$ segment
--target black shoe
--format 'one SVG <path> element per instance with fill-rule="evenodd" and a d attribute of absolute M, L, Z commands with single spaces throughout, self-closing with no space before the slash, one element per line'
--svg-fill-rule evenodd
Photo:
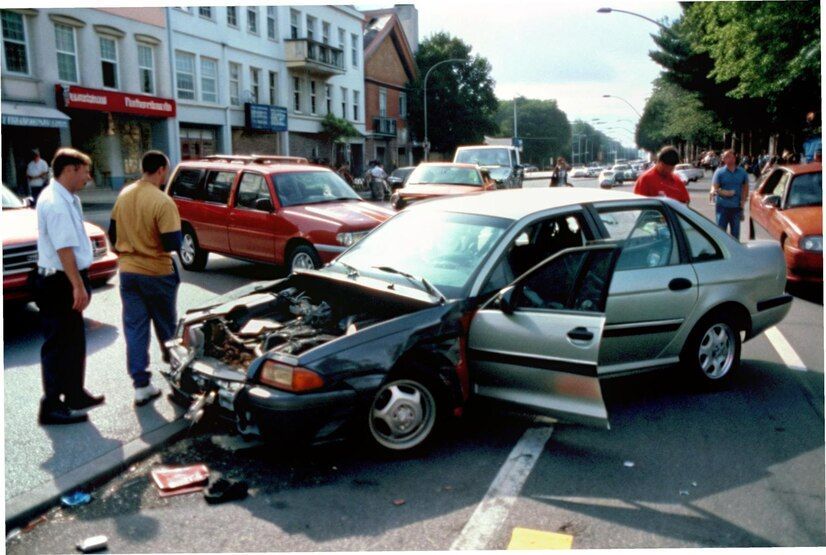
<path fill-rule="evenodd" d="M 65 405 L 47 411 L 41 410 L 38 417 L 38 421 L 40 425 L 53 425 L 70 424 L 83 422 L 88 420 L 88 416 L 84 413 L 68 409 Z"/>
<path fill-rule="evenodd" d="M 66 404 L 70 410 L 80 410 L 89 409 L 100 405 L 105 402 L 105 395 L 96 396 L 92 395 L 85 391 L 83 391 L 82 396 L 68 400 Z"/>

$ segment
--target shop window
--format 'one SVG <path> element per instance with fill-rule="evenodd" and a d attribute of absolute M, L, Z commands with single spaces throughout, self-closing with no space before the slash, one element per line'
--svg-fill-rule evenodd
<path fill-rule="evenodd" d="M 100 46 L 102 79 L 104 88 L 118 88 L 118 64 L 117 45 L 114 39 L 106 37 L 99 37 Z"/>
<path fill-rule="evenodd" d="M 213 103 L 217 102 L 217 60 L 201 57 L 201 100 L 205 102 L 209 102 Z"/>
<path fill-rule="evenodd" d="M 76 83 L 78 82 L 78 73 L 75 34 L 75 29 L 67 25 L 55 23 L 55 32 L 56 48 L 58 68 L 58 76 L 61 81 Z"/>
<path fill-rule="evenodd" d="M 154 94 L 154 53 L 152 47 L 145 45 L 138 45 L 138 61 L 140 82 L 141 92 L 148 94 Z"/>
<path fill-rule="evenodd" d="M 239 63 L 229 62 L 229 80 L 230 102 L 231 104 L 236 106 L 240 105 L 240 77 L 241 67 Z"/>
<path fill-rule="evenodd" d="M 227 6 L 227 25 L 233 27 L 238 28 L 238 15 L 236 6 Z"/>
<path fill-rule="evenodd" d="M 181 158 L 184 160 L 195 159 L 199 159 L 216 153 L 216 132 L 212 129 L 190 128 L 180 128 L 180 136 Z"/>
<path fill-rule="evenodd" d="M 205 201 L 223 204 L 227 204 L 230 191 L 237 172 L 210 171 L 207 176 L 205 187 Z"/>
<path fill-rule="evenodd" d="M 258 8 L 255 6 L 248 6 L 247 9 L 247 26 L 248 32 L 254 34 L 258 34 Z"/>
<path fill-rule="evenodd" d="M 290 9 L 290 35 L 291 39 L 299 39 L 299 28 L 300 12 Z"/>
<path fill-rule="evenodd" d="M 27 40 L 25 28 L 25 18 L 20 14 L 4 10 L 0 14 L 2 14 L 2 32 L 4 53 L 5 71 L 12 73 L 29 74 Z"/>
<path fill-rule="evenodd" d="M 273 40 L 277 40 L 277 14 L 275 6 L 268 6 L 266 10 L 267 16 L 267 35 L 269 39 Z"/>
<path fill-rule="evenodd" d="M 194 199 L 200 198 L 201 190 L 203 171 L 198 169 L 190 169 L 182 168 L 176 175 L 171 188 L 173 196 Z"/>
<path fill-rule="evenodd" d="M 176 75 L 177 95 L 178 99 L 195 100 L 195 58 L 194 54 L 176 51 L 175 55 Z"/>
<path fill-rule="evenodd" d="M 150 149 L 151 139 L 151 130 L 148 124 L 144 122 L 126 121 L 120 121 L 117 127 L 117 132 L 120 138 L 122 159 L 123 159 L 124 175 L 127 179 L 137 179 L 141 174 L 141 158 L 146 151 Z"/>

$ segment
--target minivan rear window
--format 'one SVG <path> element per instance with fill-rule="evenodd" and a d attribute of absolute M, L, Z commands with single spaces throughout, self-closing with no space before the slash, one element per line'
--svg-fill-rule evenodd
<path fill-rule="evenodd" d="M 178 171 L 172 184 L 171 191 L 173 196 L 175 196 L 192 199 L 196 199 L 200 197 L 202 185 L 203 170 L 197 169 L 189 169 L 183 168 Z"/>

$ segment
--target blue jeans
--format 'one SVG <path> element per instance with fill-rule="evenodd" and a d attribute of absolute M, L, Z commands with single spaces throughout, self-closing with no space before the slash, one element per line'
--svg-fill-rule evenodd
<path fill-rule="evenodd" d="M 150 382 L 150 374 L 147 370 L 149 363 L 150 320 L 154 327 L 156 336 L 161 346 L 162 352 L 166 352 L 165 342 L 173 337 L 177 321 L 176 308 L 177 291 L 180 281 L 176 267 L 175 273 L 165 276 L 151 276 L 133 273 L 120 273 L 120 291 L 123 307 L 123 321 L 127 350 L 127 366 L 135 388 L 148 386 Z"/>
<path fill-rule="evenodd" d="M 724 232 L 730 227 L 730 234 L 739 241 L 740 233 L 740 216 L 742 212 L 742 209 L 738 207 L 726 207 L 718 205 L 716 207 L 716 218 L 717 224 Z"/>

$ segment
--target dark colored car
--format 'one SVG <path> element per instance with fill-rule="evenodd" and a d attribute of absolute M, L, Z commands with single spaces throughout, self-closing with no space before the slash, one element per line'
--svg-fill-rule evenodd
<path fill-rule="evenodd" d="M 822 163 L 811 163 L 775 167 L 766 174 L 750 197 L 750 238 L 754 238 L 756 223 L 766 230 L 775 240 L 779 241 L 785 254 L 788 281 L 822 283 L 823 278 L 822 223 Z"/>
<path fill-rule="evenodd" d="M 392 218 L 320 271 L 298 271 L 284 280 L 250 285 L 185 314 L 169 347 L 171 365 L 162 371 L 178 396 L 191 403 L 194 416 L 209 406 L 233 419 L 241 433 L 277 440 L 324 441 L 339 437 L 349 428 L 366 428 L 376 445 L 395 451 L 414 449 L 428 440 L 442 421 L 457 413 L 472 396 L 571 421 L 606 426 L 608 417 L 598 379 L 680 365 L 707 385 L 724 383 L 738 368 L 742 337 L 751 338 L 780 321 L 790 309 L 791 297 L 784 294 L 785 268 L 779 246 L 769 241 L 740 244 L 707 219 L 675 201 L 586 188 L 542 189 L 466 195 L 416 204 Z"/>
<path fill-rule="evenodd" d="M 391 193 L 404 186 L 412 172 L 416 169 L 416 166 L 409 166 L 405 167 L 396 168 L 389 176 L 387 181 L 391 190 Z"/>
<path fill-rule="evenodd" d="M 444 163 L 421 163 L 407 179 L 406 185 L 395 192 L 390 199 L 391 205 L 397 210 L 401 210 L 413 202 L 428 199 L 447 196 L 479 193 L 496 189 L 496 183 L 490 176 L 487 170 L 472 164 Z"/>
<path fill-rule="evenodd" d="M 33 279 L 38 257 L 37 248 L 38 226 L 37 215 L 28 202 L 21 199 L 3 184 L 2 189 L 3 278 L 3 301 L 25 303 L 34 299 Z M 117 273 L 117 255 L 109 249 L 104 231 L 92 223 L 84 222 L 84 227 L 93 244 L 93 262 L 89 270 L 89 276 L 94 286 L 104 284 Z"/>
<path fill-rule="evenodd" d="M 183 236 L 180 259 L 186 270 L 199 271 L 204 269 L 210 252 L 253 261 L 284 265 L 291 271 L 298 268 L 317 268 L 332 259 L 392 215 L 390 211 L 365 201 L 337 174 L 327 168 L 307 164 L 305 159 L 295 157 L 211 156 L 204 160 L 183 162 L 176 167 L 167 187 L 180 212 Z"/>

